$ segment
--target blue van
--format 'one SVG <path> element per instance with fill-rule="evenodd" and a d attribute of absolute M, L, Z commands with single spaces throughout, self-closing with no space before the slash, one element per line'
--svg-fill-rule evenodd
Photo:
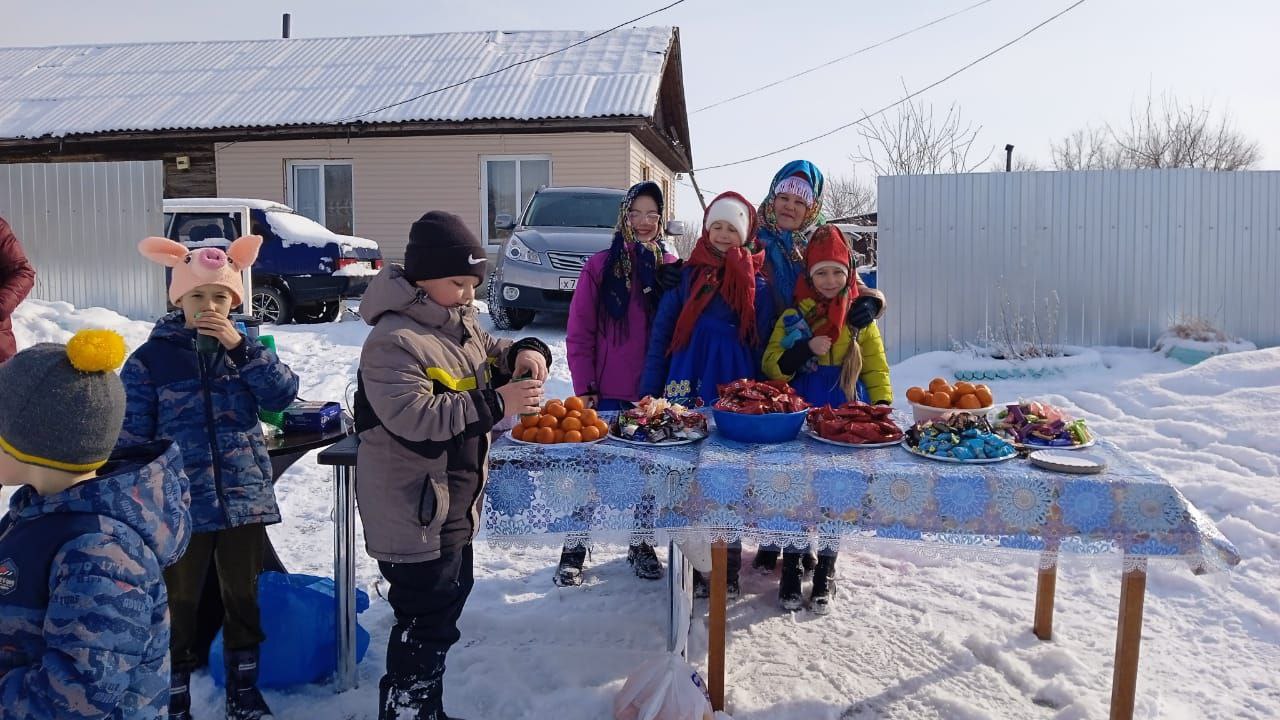
<path fill-rule="evenodd" d="M 233 198 L 180 198 L 163 200 L 166 237 L 191 247 L 215 245 L 225 247 L 231 240 L 246 234 L 259 234 L 264 240 L 259 256 L 252 269 L 252 314 L 264 322 L 282 324 L 295 320 L 299 322 L 330 322 L 340 317 L 346 299 L 360 298 L 372 277 L 382 268 L 382 255 L 376 242 L 363 238 L 337 234 L 283 204 L 264 200 Z"/>

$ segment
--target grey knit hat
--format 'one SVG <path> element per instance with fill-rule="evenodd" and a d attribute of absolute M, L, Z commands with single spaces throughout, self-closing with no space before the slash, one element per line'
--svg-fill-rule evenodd
<path fill-rule="evenodd" d="M 0 450 L 25 463 L 70 472 L 88 472 L 105 465 L 120 435 L 125 412 L 125 395 L 122 383 L 115 370 L 123 364 L 125 349 L 124 341 L 117 333 L 106 330 L 82 330 L 66 344 L 42 343 L 24 350 L 0 365 Z"/>

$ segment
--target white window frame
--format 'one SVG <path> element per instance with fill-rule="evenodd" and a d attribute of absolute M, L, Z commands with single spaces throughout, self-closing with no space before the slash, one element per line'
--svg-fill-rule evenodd
<path fill-rule="evenodd" d="M 290 159 L 286 161 L 285 178 L 285 187 L 288 206 L 296 211 L 298 206 L 295 194 L 296 188 L 293 182 L 294 167 L 320 167 L 320 176 L 319 189 L 320 193 L 319 206 L 322 217 L 317 222 L 327 228 L 325 188 L 323 167 L 330 165 L 345 165 L 351 167 L 352 235 L 356 233 L 356 200 L 354 164 L 353 159 Z"/>
<path fill-rule="evenodd" d="M 501 241 L 496 241 L 489 238 L 488 215 L 488 185 L 487 164 L 491 161 L 516 161 L 516 181 L 517 193 L 521 186 L 520 163 L 524 161 L 546 161 L 548 165 L 548 181 L 547 186 L 554 186 L 554 163 L 551 154 L 523 154 L 511 155 L 501 154 L 499 155 L 481 155 L 479 159 L 480 196 L 481 206 L 480 225 L 485 245 L 499 245 Z M 523 204 L 517 209 L 516 222 L 525 208 Z M 523 201 L 527 203 L 528 197 Z"/>

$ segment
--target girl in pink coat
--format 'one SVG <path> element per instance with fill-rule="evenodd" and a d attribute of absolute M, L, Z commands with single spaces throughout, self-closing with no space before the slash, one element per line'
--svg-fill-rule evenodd
<path fill-rule="evenodd" d="M 622 203 L 618 223 L 611 247 L 592 256 L 583 267 L 571 302 L 566 339 L 567 358 L 575 393 L 601 412 L 617 411 L 640 399 L 639 386 L 651 324 L 664 288 L 680 282 L 680 262 L 662 248 L 664 198 L 658 184 L 647 180 L 631 187 Z M 554 582 L 563 586 L 581 585 L 586 546 L 574 548 L 565 545 Z M 661 578 L 661 566 L 650 544 L 642 542 L 631 545 L 628 558 L 640 578 L 653 579 Z"/>

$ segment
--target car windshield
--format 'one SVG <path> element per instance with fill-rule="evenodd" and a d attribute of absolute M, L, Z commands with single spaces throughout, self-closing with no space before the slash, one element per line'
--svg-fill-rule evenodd
<path fill-rule="evenodd" d="M 526 214 L 524 226 L 542 226 L 595 228 L 613 228 L 617 224 L 620 204 L 625 196 L 622 192 L 616 195 L 595 193 L 543 192 L 534 197 Z"/>

